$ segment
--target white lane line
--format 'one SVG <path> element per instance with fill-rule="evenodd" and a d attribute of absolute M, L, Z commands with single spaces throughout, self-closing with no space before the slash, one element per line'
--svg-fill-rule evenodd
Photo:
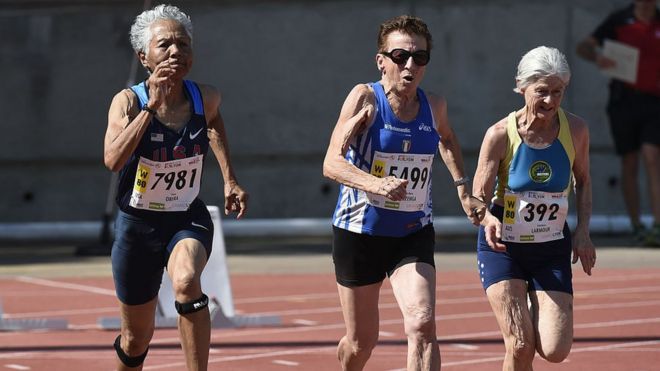
<path fill-rule="evenodd" d="M 461 349 L 472 350 L 476 350 L 480 348 L 479 346 L 468 344 L 456 343 L 450 344 L 451 347 L 453 347 Z"/>
<path fill-rule="evenodd" d="M 629 275 L 625 273 L 619 276 L 612 276 L 594 277 L 596 276 L 587 277 L 585 276 L 573 279 L 574 283 L 586 284 L 590 283 L 603 282 L 621 282 L 642 280 L 649 279 L 655 279 L 660 278 L 660 274 L 656 273 L 632 274 Z"/>
<path fill-rule="evenodd" d="M 577 310 L 595 310 L 617 308 L 630 308 L 648 306 L 660 306 L 660 300 L 647 300 L 645 301 L 623 302 L 619 303 L 603 304 L 576 305 L 575 308 Z"/>
<path fill-rule="evenodd" d="M 660 323 L 660 316 L 655 318 L 647 318 L 631 319 L 615 321 L 587 323 L 577 324 L 574 325 L 575 328 L 597 328 L 606 327 L 621 326 L 640 325 L 651 323 Z"/>
<path fill-rule="evenodd" d="M 598 296 L 600 295 L 607 296 L 615 294 L 636 293 L 651 292 L 656 293 L 660 291 L 660 286 L 643 286 L 641 287 L 622 288 L 606 289 L 602 289 L 582 290 L 575 293 L 576 297 L 591 296 Z"/>
<path fill-rule="evenodd" d="M 31 367 L 15 364 L 7 364 L 3 366 L 6 368 L 18 370 L 31 370 Z"/>
<path fill-rule="evenodd" d="M 285 366 L 289 366 L 294 367 L 299 365 L 299 363 L 297 362 L 282 360 L 273 360 L 272 363 Z"/>
<path fill-rule="evenodd" d="M 570 353 L 576 353 L 598 351 L 609 350 L 625 348 L 629 348 L 640 347 L 650 345 L 660 345 L 660 340 L 650 340 L 648 341 L 644 341 L 624 343 L 596 346 L 577 348 L 572 349 Z"/>
<path fill-rule="evenodd" d="M 320 322 L 316 321 L 301 319 L 296 319 L 292 321 L 292 323 L 305 326 L 313 326 L 318 324 Z"/>
<path fill-rule="evenodd" d="M 77 284 L 48 280 L 44 279 L 25 276 L 19 276 L 15 278 L 17 281 L 39 285 L 58 288 L 65 289 L 69 289 L 87 292 L 102 295 L 115 296 L 115 291 L 113 290 L 101 288 L 93 286 Z"/>

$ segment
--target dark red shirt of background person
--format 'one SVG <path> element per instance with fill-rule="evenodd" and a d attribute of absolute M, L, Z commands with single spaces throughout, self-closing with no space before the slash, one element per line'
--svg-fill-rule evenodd
<path fill-rule="evenodd" d="M 630 87 L 640 91 L 660 96 L 660 11 L 656 9 L 656 14 L 654 20 L 650 23 L 646 23 L 639 20 L 635 17 L 633 10 L 633 5 L 611 14 L 594 32 L 592 35 L 598 42 L 602 46 L 605 39 L 609 39 L 621 42 L 639 49 L 638 71 L 635 84 L 625 83 Z"/>

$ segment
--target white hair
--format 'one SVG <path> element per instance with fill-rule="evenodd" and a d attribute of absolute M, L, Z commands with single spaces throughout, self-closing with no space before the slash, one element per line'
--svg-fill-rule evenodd
<path fill-rule="evenodd" d="M 523 89 L 539 80 L 541 78 L 552 76 L 558 77 L 567 85 L 569 82 L 571 74 L 565 55 L 555 48 L 543 46 L 539 46 L 529 51 L 523 56 L 518 65 L 516 77 L 515 76 L 516 85 L 515 92 L 521 93 Z"/>
<path fill-rule="evenodd" d="M 153 22 L 160 20 L 173 20 L 181 24 L 192 41 L 193 35 L 193 27 L 189 16 L 183 12 L 176 6 L 161 4 L 149 10 L 144 11 L 136 17 L 134 22 L 131 27 L 130 34 L 130 39 L 133 49 L 137 52 L 142 52 L 147 53 L 148 47 L 152 37 L 150 28 Z"/>

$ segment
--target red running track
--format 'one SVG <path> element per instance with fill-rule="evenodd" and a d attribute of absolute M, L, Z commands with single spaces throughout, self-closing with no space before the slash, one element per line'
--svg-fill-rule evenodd
<path fill-rule="evenodd" d="M 269 371 L 274 370 L 339 370 L 335 352 L 336 342 L 343 334 L 343 325 L 333 276 L 328 274 L 254 275 L 232 275 L 232 287 L 236 309 L 238 314 L 264 314 L 281 316 L 283 324 L 279 327 L 213 329 L 209 370 Z M 98 317 L 118 316 L 111 278 L 67 279 L 57 278 L 5 277 L 0 279 L 0 290 L 5 318 L 67 318 L 70 328 L 63 331 L 0 332 L 0 370 L 86 370 L 113 370 L 114 352 L 111 346 L 117 332 L 97 328 Z M 654 269 L 602 269 L 591 277 L 575 271 L 575 339 L 571 355 L 561 364 L 551 364 L 537 357 L 533 365 L 536 371 L 552 370 L 647 371 L 660 370 L 660 268 Z M 444 370 L 500 370 L 504 349 L 495 320 L 474 271 L 438 272 L 437 325 Z M 399 311 L 389 288 L 385 283 L 380 302 L 381 330 L 380 341 L 367 366 L 366 370 L 401 370 L 405 368 L 406 343 Z M 158 329 L 143 370 L 186 370 L 175 329 Z"/>

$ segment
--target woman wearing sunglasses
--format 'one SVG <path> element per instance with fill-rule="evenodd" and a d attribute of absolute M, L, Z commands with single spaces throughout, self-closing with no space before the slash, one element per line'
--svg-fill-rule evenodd
<path fill-rule="evenodd" d="M 210 146 L 218 162 L 224 179 L 225 212 L 238 212 L 239 219 L 246 211 L 247 195 L 237 183 L 231 165 L 222 116 L 219 111 L 221 96 L 214 87 L 184 79 L 192 67 L 192 23 L 187 15 L 174 6 L 159 5 L 138 15 L 131 28 L 131 42 L 139 60 L 149 74 L 146 80 L 116 94 L 110 106 L 105 140 L 104 161 L 109 169 L 119 172 L 116 202 L 119 209 L 115 225 L 115 239 L 112 251 L 112 269 L 121 315 L 121 332 L 114 342 L 118 370 L 141 370 L 154 332 L 154 321 L 162 275 L 165 267 L 173 285 L 178 321 L 181 342 L 188 370 L 207 370 L 210 336 L 209 298 L 202 292 L 200 277 L 212 250 L 213 223 L 205 205 L 198 197 L 204 161 Z"/>
<path fill-rule="evenodd" d="M 473 194 L 482 200 L 493 200 L 490 210 L 486 211 L 479 230 L 477 259 L 481 281 L 502 333 L 505 344 L 504 370 L 531 370 L 535 352 L 550 362 L 562 362 L 570 352 L 573 336 L 573 296 L 571 263 L 579 259 L 585 273 L 590 276 L 596 260 L 596 252 L 589 235 L 589 222 L 591 214 L 591 182 L 589 172 L 589 134 L 587 124 L 580 118 L 561 109 L 560 105 L 570 78 L 570 71 L 564 55 L 555 48 L 538 47 L 525 54 L 518 65 L 515 91 L 523 95 L 525 105 L 488 128 L 483 140 L 473 186 Z M 577 225 L 572 235 L 566 222 L 569 191 L 573 186 L 576 194 Z"/>
<path fill-rule="evenodd" d="M 387 275 L 404 319 L 404 329 L 408 339 L 408 370 L 440 370 L 440 357 L 435 330 L 435 302 L 434 231 L 432 221 L 431 183 L 433 158 L 438 149 L 454 181 L 463 209 L 469 213 L 469 195 L 459 143 L 447 119 L 447 104 L 443 98 L 425 93 L 420 87 L 431 52 L 431 35 L 425 23 L 418 17 L 400 16 L 381 23 L 375 60 L 381 81 L 356 85 L 345 100 L 330 141 L 324 163 L 324 175 L 340 183 L 340 192 L 333 220 L 333 256 L 338 290 L 347 332 L 338 344 L 338 357 L 343 370 L 362 370 L 377 342 L 379 330 L 378 305 L 380 288 Z"/>

